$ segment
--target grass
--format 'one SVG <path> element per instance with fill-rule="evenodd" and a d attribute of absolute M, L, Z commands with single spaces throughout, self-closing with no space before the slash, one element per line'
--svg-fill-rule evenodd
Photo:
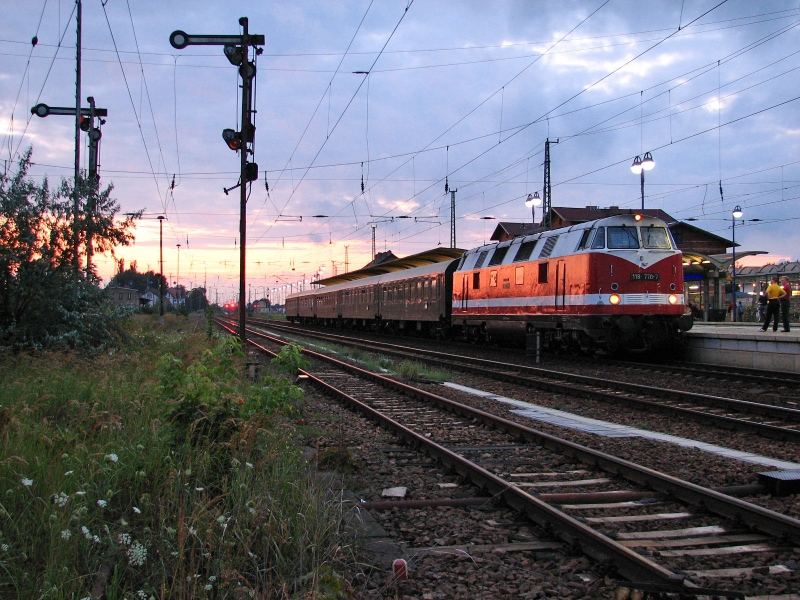
<path fill-rule="evenodd" d="M 0 576 L 0 597 L 39 598 L 151 598 L 257 597 L 262 598 L 336 598 L 348 587 L 340 574 L 348 558 L 343 547 L 341 504 L 313 478 L 294 443 L 294 419 L 302 409 L 302 391 L 281 375 L 281 368 L 290 368 L 298 358 L 291 351 L 255 385 L 243 379 L 243 357 L 234 338 L 207 339 L 204 322 L 169 315 L 162 323 L 155 317 L 139 317 L 130 323 L 127 347 L 89 361 L 72 355 L 0 356 Z"/>

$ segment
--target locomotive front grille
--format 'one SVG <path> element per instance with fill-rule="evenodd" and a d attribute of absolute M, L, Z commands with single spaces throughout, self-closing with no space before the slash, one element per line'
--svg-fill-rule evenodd
<path fill-rule="evenodd" d="M 623 294 L 623 305 L 639 305 L 662 304 L 669 304 L 669 294 L 644 293 L 632 294 Z"/>

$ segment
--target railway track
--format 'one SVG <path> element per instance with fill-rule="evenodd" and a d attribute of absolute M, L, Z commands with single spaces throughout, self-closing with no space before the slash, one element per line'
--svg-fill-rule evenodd
<path fill-rule="evenodd" d="M 563 393 L 619 405 L 625 403 L 646 410 L 686 417 L 718 427 L 752 433 L 776 440 L 800 442 L 800 409 L 698 393 L 595 377 L 507 362 L 455 355 L 438 351 L 377 341 L 355 340 L 349 337 L 316 331 L 298 330 L 292 327 L 261 322 L 255 323 L 278 331 L 320 339 L 412 360 L 424 359 L 426 363 L 452 370 L 473 373 L 550 392 Z"/>
<path fill-rule="evenodd" d="M 313 370 L 301 373 L 308 381 L 455 470 L 464 477 L 555 533 L 560 539 L 598 560 L 609 561 L 639 589 L 669 590 L 687 595 L 712 594 L 737 597 L 764 591 L 764 578 L 783 577 L 781 586 L 800 582 L 791 568 L 794 553 L 800 544 L 800 521 L 589 448 L 552 436 L 306 349 L 315 362 Z M 250 329 L 251 345 L 269 351 L 251 338 L 258 338 L 282 345 L 287 341 Z M 749 585 L 741 582 L 745 578 L 755 582 Z"/>

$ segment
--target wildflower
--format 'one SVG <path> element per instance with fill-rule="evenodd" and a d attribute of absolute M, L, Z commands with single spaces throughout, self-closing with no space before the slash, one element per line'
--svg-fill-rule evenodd
<path fill-rule="evenodd" d="M 114 463 L 118 462 L 118 455 L 115 453 L 109 453 L 104 456 L 105 459 L 110 461 Z"/>
<path fill-rule="evenodd" d="M 101 540 L 100 540 L 99 536 L 95 535 L 93 535 L 92 538 L 92 542 L 95 544 L 99 544 Z"/>
<path fill-rule="evenodd" d="M 68 529 L 66 529 L 61 531 L 60 535 L 62 540 L 69 540 L 71 537 L 71 531 Z"/>
<path fill-rule="evenodd" d="M 53 496 L 53 501 L 58 507 L 63 508 L 68 502 L 69 498 L 63 491 L 58 494 Z"/>
<path fill-rule="evenodd" d="M 204 487 L 195 487 L 195 491 L 201 492 L 204 491 Z"/>
<path fill-rule="evenodd" d="M 127 550 L 128 561 L 131 566 L 141 566 L 145 563 L 147 555 L 147 548 L 137 541 L 134 541 Z"/>
<path fill-rule="evenodd" d="M 118 542 L 123 545 L 127 546 L 131 544 L 131 537 L 129 533 L 122 533 L 118 535 Z"/>
<path fill-rule="evenodd" d="M 73 474 L 74 472 L 73 470 L 69 470 L 64 473 L 64 476 L 69 476 Z"/>
<path fill-rule="evenodd" d="M 197 534 L 197 530 L 194 528 L 190 526 L 189 529 L 189 534 L 191 535 L 195 535 Z"/>
<path fill-rule="evenodd" d="M 221 524 L 225 523 L 225 519 L 226 520 L 224 515 L 219 515 L 216 519 L 219 524 Z"/>
<path fill-rule="evenodd" d="M 22 478 L 21 481 L 22 485 L 26 487 L 31 487 L 33 484 L 34 483 L 32 479 L 26 478 Z"/>
<path fill-rule="evenodd" d="M 89 529 L 85 526 L 81 526 L 81 531 L 85 538 L 90 541 L 92 540 L 92 535 Z"/>
<path fill-rule="evenodd" d="M 216 576 L 211 575 L 208 579 L 209 582 L 215 582 L 217 578 L 216 577 Z"/>
<path fill-rule="evenodd" d="M 106 500 L 102 499 L 98 499 L 96 503 L 100 508 L 104 508 L 106 507 L 108 503 Z"/>
<path fill-rule="evenodd" d="M 252 469 L 254 468 L 254 465 L 252 463 L 248 462 L 246 462 L 246 467 Z"/>
<path fill-rule="evenodd" d="M 0 545 L 0 550 L 2 550 L 2 552 L 6 553 L 8 552 L 10 548 L 8 544 L 2 543 L 4 544 Z"/>
<path fill-rule="evenodd" d="M 132 508 L 134 513 L 137 514 L 141 514 L 141 511 L 138 507 L 134 506 Z"/>
<path fill-rule="evenodd" d="M 86 492 L 84 491 L 76 491 L 75 494 L 77 496 L 82 496 L 86 495 Z"/>
<path fill-rule="evenodd" d="M 204 586 L 204 590 L 209 591 L 213 589 L 213 585 L 211 584 L 207 584 Z"/>

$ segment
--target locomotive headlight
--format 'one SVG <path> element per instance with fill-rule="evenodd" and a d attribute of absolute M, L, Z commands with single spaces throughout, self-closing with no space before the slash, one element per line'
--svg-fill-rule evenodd
<path fill-rule="evenodd" d="M 678 298 L 679 297 L 674 294 L 670 294 L 668 297 L 668 302 L 673 305 L 677 304 L 679 300 Z"/>
<path fill-rule="evenodd" d="M 609 300 L 610 304 L 615 305 L 616 305 L 620 304 L 621 300 L 621 296 L 615 293 L 609 296 Z"/>

